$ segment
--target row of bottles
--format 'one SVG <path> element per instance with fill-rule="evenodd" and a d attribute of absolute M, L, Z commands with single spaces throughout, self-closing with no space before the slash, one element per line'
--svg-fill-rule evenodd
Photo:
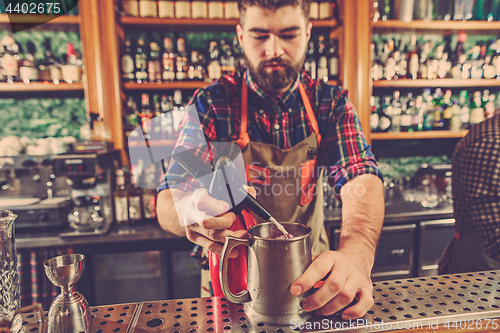
<path fill-rule="evenodd" d="M 229 0 L 215 1 L 194 0 L 190 1 L 182 0 L 178 1 L 162 0 L 121 0 L 121 15 L 133 17 L 151 17 L 168 18 L 187 19 L 191 18 L 196 19 L 239 19 L 239 15 L 238 2 Z M 336 11 L 337 5 L 335 0 L 319 0 L 321 1 L 312 2 L 310 6 L 310 19 L 334 19 L 336 16 Z"/>
<path fill-rule="evenodd" d="M 41 61 L 34 58 L 37 51 L 35 45 L 32 41 L 28 41 L 25 48 L 18 44 L 12 34 L 6 34 L 0 42 L 0 82 L 6 82 L 10 83 L 19 82 L 23 82 L 27 84 L 33 81 L 46 82 L 52 82 L 56 84 L 63 81 L 68 83 L 79 82 L 81 79 L 81 73 L 82 61 L 80 55 L 71 42 L 67 42 L 65 58 L 58 58 L 52 53 L 51 40 L 47 37 L 43 43 L 44 51 L 44 57 Z"/>
<path fill-rule="evenodd" d="M 175 140 L 177 137 L 180 123 L 186 112 L 186 103 L 183 99 L 182 90 L 175 90 L 173 95 L 161 94 L 154 94 L 151 101 L 149 94 L 145 93 L 141 94 L 140 107 L 133 97 L 129 95 L 126 106 L 123 111 L 123 123 L 125 136 L 128 140 L 143 139 L 139 136 L 137 131 L 133 131 L 140 126 L 146 138 L 156 140 Z"/>
<path fill-rule="evenodd" d="M 495 95 L 487 90 L 474 92 L 470 97 L 467 90 L 463 90 L 457 95 L 453 95 L 451 90 L 447 89 L 443 94 L 442 88 L 437 88 L 432 95 L 430 88 L 425 88 L 421 95 L 415 96 L 410 92 L 404 97 L 398 90 L 394 91 L 392 96 L 371 96 L 370 101 L 371 111 L 370 124 L 372 132 L 406 132 L 440 130 L 446 130 L 457 131 L 467 129 L 474 125 L 483 121 L 487 118 L 500 113 L 500 92 Z"/>
<path fill-rule="evenodd" d="M 237 37 L 233 36 L 231 44 L 223 39 L 219 41 L 210 41 L 208 51 L 192 49 L 188 54 L 185 38 L 177 38 L 175 49 L 171 37 L 165 37 L 161 47 L 159 41 L 150 41 L 148 45 L 141 36 L 133 46 L 129 37 L 126 39 L 121 59 L 122 81 L 141 83 L 147 82 L 158 83 L 162 82 L 194 80 L 210 82 L 218 79 L 223 75 L 230 75 L 235 71 L 239 71 L 245 67 L 244 58 Z M 319 78 L 325 81 L 338 79 L 339 69 L 338 39 L 327 41 L 324 36 L 319 36 L 316 43 L 311 38 L 304 67 L 313 79 Z"/>
<path fill-rule="evenodd" d="M 372 43 L 372 55 L 373 63 L 371 71 L 371 75 L 374 81 L 380 80 L 415 79 L 437 79 L 442 78 L 465 79 L 489 79 L 500 78 L 500 39 L 495 38 L 487 43 L 481 41 L 466 50 L 464 46 L 467 38 L 467 33 L 460 32 L 457 36 L 456 48 L 452 49 L 451 36 L 445 36 L 442 42 L 436 42 L 424 35 L 418 40 L 416 34 L 411 35 L 409 44 L 402 39 L 391 38 L 386 40 L 377 40 Z"/>
<path fill-rule="evenodd" d="M 207 52 L 193 49 L 188 53 L 184 38 L 177 38 L 175 49 L 172 39 L 168 37 L 164 38 L 161 49 L 158 41 L 152 41 L 147 45 L 143 37 L 139 37 L 133 46 L 129 37 L 126 39 L 121 61 L 122 77 L 123 82 L 135 82 L 139 83 L 150 82 L 160 83 L 160 82 L 193 80 L 204 81 L 216 80 L 222 75 L 230 74 L 243 67 L 243 58 L 236 35 L 230 44 L 224 40 L 210 42 L 210 47 Z"/>
<path fill-rule="evenodd" d="M 156 220 L 156 203 L 157 193 L 155 189 L 155 173 L 154 164 L 141 171 L 139 166 L 132 166 L 129 173 L 127 167 L 116 170 L 116 187 L 113 194 L 114 198 L 115 212 L 115 220 L 118 224 L 137 223 L 142 223 Z M 147 185 L 143 187 L 138 186 L 139 183 Z M 141 173 L 141 178 L 138 177 Z"/>
<path fill-rule="evenodd" d="M 413 19 L 418 20 L 454 20 L 458 21 L 467 20 L 494 21 L 500 20 L 500 0 L 413 0 L 415 1 L 403 0 L 399 1 L 395 0 L 373 0 L 373 22 L 380 20 L 396 19 L 409 22 Z"/>

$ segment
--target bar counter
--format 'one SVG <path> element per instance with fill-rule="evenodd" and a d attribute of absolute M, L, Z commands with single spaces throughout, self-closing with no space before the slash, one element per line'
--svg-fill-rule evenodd
<path fill-rule="evenodd" d="M 314 332 L 385 332 L 411 329 L 410 332 L 463 332 L 467 331 L 490 332 L 498 330 L 500 323 L 500 297 L 500 270 L 480 272 L 374 282 L 374 305 L 363 318 L 351 321 L 342 321 L 338 314 L 326 317 L 313 317 L 307 321 L 291 321 L 289 326 L 279 327 L 260 322 L 256 323 L 248 320 L 243 304 L 234 304 L 223 298 L 213 297 L 156 301 L 99 306 L 90 308 L 92 319 L 90 333 L 125 332 L 174 332 L 178 333 L 213 332 Z M 35 332 L 38 320 L 37 316 L 24 315 L 25 331 Z"/>

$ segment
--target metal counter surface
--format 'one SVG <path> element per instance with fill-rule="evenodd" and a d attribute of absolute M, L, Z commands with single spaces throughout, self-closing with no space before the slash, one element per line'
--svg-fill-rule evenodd
<path fill-rule="evenodd" d="M 214 297 L 156 301 L 100 306 L 91 308 L 92 321 L 89 333 L 125 332 L 130 333 L 155 332 L 189 333 L 216 332 L 276 333 L 311 332 L 386 332 L 411 328 L 413 332 L 441 332 L 473 330 L 477 332 L 490 332 L 500 330 L 500 270 L 479 272 L 377 282 L 373 284 L 374 305 L 365 316 L 358 320 L 344 321 L 336 314 L 326 317 L 313 317 L 307 322 L 292 321 L 288 326 L 280 327 L 261 322 L 252 322 L 247 319 L 244 304 L 234 304 L 223 298 Z M 35 332 L 39 314 L 23 315 L 25 331 Z"/>

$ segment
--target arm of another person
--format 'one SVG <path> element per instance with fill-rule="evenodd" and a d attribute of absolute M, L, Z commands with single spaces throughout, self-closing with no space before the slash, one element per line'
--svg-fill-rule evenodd
<path fill-rule="evenodd" d="M 305 272 L 292 284 L 290 290 L 294 296 L 306 291 L 324 278 L 322 286 L 314 293 L 303 301 L 302 305 L 306 311 L 314 311 L 320 315 L 330 315 L 346 307 L 356 298 L 358 302 L 344 311 L 342 315 L 344 320 L 360 318 L 373 304 L 371 274 L 377 245 L 383 222 L 385 210 L 383 187 L 375 161 L 364 138 L 355 110 L 348 100 L 346 92 L 340 91 L 337 103 L 333 109 L 336 114 L 325 138 L 326 147 L 331 148 L 330 159 L 340 161 L 331 169 L 336 193 L 340 190 L 340 197 L 343 203 L 340 245 L 338 251 L 326 251 L 317 256 Z M 329 123 L 325 118 L 322 123 Z"/>

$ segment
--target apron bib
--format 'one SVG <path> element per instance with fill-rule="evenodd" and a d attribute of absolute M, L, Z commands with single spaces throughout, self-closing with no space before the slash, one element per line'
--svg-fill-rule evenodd
<path fill-rule="evenodd" d="M 312 228 L 311 243 L 313 256 L 330 249 L 328 237 L 324 224 L 323 199 L 323 191 L 322 184 L 323 168 L 318 169 L 317 164 L 322 165 L 325 155 L 320 149 L 321 139 L 317 122 L 305 90 L 299 81 L 299 87 L 302 99 L 314 132 L 289 150 L 283 150 L 274 145 L 258 142 L 250 142 L 247 130 L 247 110 L 248 94 L 245 71 L 243 79 L 241 118 L 241 128 L 240 137 L 237 142 L 241 149 L 246 169 L 246 178 L 248 185 L 254 187 L 257 192 L 257 199 L 273 216 L 279 222 L 295 222 L 305 224 Z M 264 222 L 261 218 L 254 214 L 258 222 Z"/>

